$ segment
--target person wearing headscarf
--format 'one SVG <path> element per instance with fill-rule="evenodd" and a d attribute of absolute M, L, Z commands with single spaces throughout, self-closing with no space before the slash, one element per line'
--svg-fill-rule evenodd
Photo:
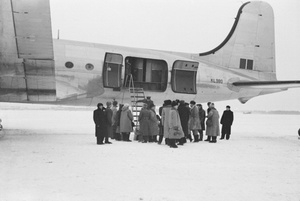
<path fill-rule="evenodd" d="M 169 114 L 172 107 L 172 105 L 171 107 L 172 101 L 170 100 L 165 100 L 164 103 L 165 106 L 163 107 L 162 112 L 162 117 L 161 117 L 163 128 L 163 134 L 165 139 L 165 143 L 168 145 L 169 133 Z"/>
<path fill-rule="evenodd" d="M 209 142 L 212 143 L 216 143 L 217 141 L 217 136 L 221 135 L 220 134 L 219 123 L 219 114 L 214 105 L 214 103 L 211 103 L 210 106 L 210 112 L 208 114 L 206 124 L 207 128 L 206 129 L 206 135 L 211 137 Z"/>
<path fill-rule="evenodd" d="M 95 125 L 95 135 L 97 139 L 97 144 L 99 145 L 103 145 L 104 143 L 103 141 L 105 137 L 107 134 L 107 125 L 106 121 L 107 121 L 105 110 L 102 103 L 98 103 L 97 105 L 97 109 L 93 111 L 93 118 Z"/>
<path fill-rule="evenodd" d="M 127 141 L 129 142 L 132 141 L 128 138 L 130 138 L 130 132 L 134 131 L 133 130 L 132 125 L 133 116 L 131 110 L 129 108 L 129 104 L 125 103 L 123 107 L 121 112 L 120 121 L 120 132 L 122 135 L 122 136 L 123 141 Z"/>
<path fill-rule="evenodd" d="M 169 119 L 168 123 L 169 135 L 169 144 L 170 148 L 178 148 L 178 146 L 176 144 L 176 140 L 180 139 L 184 137 L 184 135 L 181 124 L 179 114 L 177 110 L 178 106 L 178 102 L 177 101 L 173 101 L 171 104 L 172 107 L 171 108 L 169 112 Z"/>

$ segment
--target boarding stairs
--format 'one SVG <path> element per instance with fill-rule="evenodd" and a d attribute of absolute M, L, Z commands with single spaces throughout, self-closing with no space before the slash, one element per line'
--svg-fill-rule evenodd
<path fill-rule="evenodd" d="M 145 99 L 145 94 L 143 88 L 136 88 L 135 89 L 132 75 L 130 74 L 126 79 L 125 83 L 129 82 L 128 83 L 129 87 L 129 91 L 131 100 L 131 105 L 133 116 L 133 121 L 135 124 L 135 134 L 136 132 L 136 135 L 139 130 L 139 123 L 138 118 L 141 110 L 143 106 L 143 101 L 141 101 Z"/>

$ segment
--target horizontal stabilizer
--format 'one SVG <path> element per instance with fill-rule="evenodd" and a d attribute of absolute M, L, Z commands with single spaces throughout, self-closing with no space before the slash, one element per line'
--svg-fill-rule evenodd
<path fill-rule="evenodd" d="M 247 88 L 266 89 L 282 89 L 295 88 L 300 87 L 300 80 L 292 80 L 288 81 L 238 81 L 231 84 L 237 87 Z"/>

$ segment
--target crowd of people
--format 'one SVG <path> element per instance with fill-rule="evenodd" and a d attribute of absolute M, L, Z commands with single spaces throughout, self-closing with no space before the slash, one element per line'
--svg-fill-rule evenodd
<path fill-rule="evenodd" d="M 230 106 L 226 106 L 226 109 L 223 113 L 221 120 L 218 112 L 215 107 L 214 103 L 208 102 L 207 105 L 208 106 L 207 111 L 204 110 L 201 104 L 196 104 L 195 100 L 188 103 L 183 100 L 179 101 L 180 100 L 165 100 L 163 104 L 158 110 L 158 115 L 156 112 L 156 107 L 151 99 L 147 97 L 143 103 L 143 106 L 138 117 L 138 127 L 135 131 L 135 139 L 142 143 L 155 143 L 162 144 L 164 138 L 165 140 L 165 144 L 172 148 L 176 148 L 180 145 L 184 145 L 188 140 L 196 143 L 203 140 L 212 143 L 216 143 L 220 132 L 219 124 L 222 123 L 221 136 L 220 140 L 224 139 L 229 140 L 231 133 L 231 128 L 234 118 L 233 113 L 230 109 Z M 113 143 L 108 140 L 113 139 L 117 141 L 123 141 L 130 142 L 130 135 L 135 125 L 133 115 L 129 107 L 129 104 L 119 104 L 119 108 L 117 100 L 112 102 L 107 102 L 106 107 L 101 103 L 98 104 L 93 116 L 94 121 L 96 128 L 95 134 L 99 145 Z M 204 140 L 204 132 L 208 138 Z"/>

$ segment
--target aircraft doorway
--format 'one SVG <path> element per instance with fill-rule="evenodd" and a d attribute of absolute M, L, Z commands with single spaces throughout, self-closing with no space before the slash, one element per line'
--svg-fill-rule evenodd
<path fill-rule="evenodd" d="M 167 86 L 168 67 L 166 62 L 164 60 L 160 60 L 144 58 L 130 57 L 126 57 L 125 62 L 125 77 L 131 74 L 133 78 L 134 87 L 142 88 L 146 91 L 165 91 Z M 129 86 L 127 79 L 124 81 L 128 83 L 124 83 L 125 86 Z"/>
<path fill-rule="evenodd" d="M 123 56 L 119 54 L 111 53 L 106 53 L 104 61 L 103 72 L 103 79 L 104 87 L 111 88 L 120 88 L 121 86 L 121 74 L 122 68 Z"/>
<path fill-rule="evenodd" d="M 173 65 L 171 86 L 172 84 L 172 90 L 177 93 L 195 94 L 197 93 L 196 89 L 196 84 L 197 74 L 198 64 L 197 62 L 183 61 L 175 61 Z"/>

